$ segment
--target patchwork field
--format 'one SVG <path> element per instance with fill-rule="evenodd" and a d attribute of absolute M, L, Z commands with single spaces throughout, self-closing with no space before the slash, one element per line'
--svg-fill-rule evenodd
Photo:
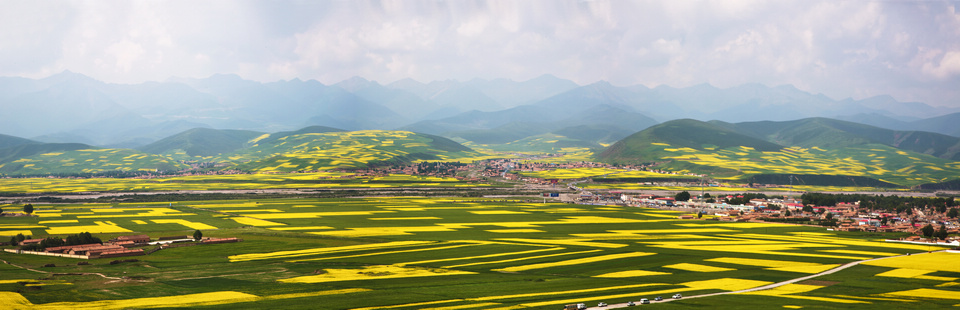
<path fill-rule="evenodd" d="M 492 185 L 463 182 L 455 178 L 405 175 L 389 175 L 378 177 L 354 177 L 353 173 L 337 172 L 314 172 L 308 173 L 205 175 L 169 177 L 148 179 L 122 178 L 88 178 L 66 179 L 32 178 L 0 179 L 0 192 L 9 193 L 44 193 L 48 192 L 71 193 L 98 191 L 166 191 L 189 190 L 251 190 L 274 189 L 324 189 L 355 188 L 430 187 L 488 187 Z"/>
<path fill-rule="evenodd" d="M 209 237 L 240 237 L 244 242 L 165 249 L 128 263 L 108 264 L 112 259 L 90 259 L 90 265 L 77 266 L 77 259 L 34 256 L 0 252 L 0 258 L 11 264 L 0 264 L 0 304 L 23 309 L 101 308 L 108 309 L 181 307 L 198 308 L 461 309 L 556 309 L 565 303 L 615 303 L 680 293 L 686 296 L 747 289 L 818 273 L 853 261 L 937 250 L 941 248 L 879 241 L 883 236 L 832 232 L 816 227 L 755 223 L 732 223 L 675 219 L 680 213 L 629 207 L 594 206 L 460 198 L 377 198 L 343 199 L 281 199 L 115 204 L 35 205 L 37 217 L 0 217 L 0 238 L 21 233 L 39 237 L 88 231 L 105 240 L 115 236 L 144 233 L 153 237 L 187 235 L 200 228 Z M 675 301 L 657 307 L 765 308 L 796 307 L 874 309 L 880 307 L 938 308 L 960 304 L 960 272 L 955 263 L 959 254 L 933 253 L 870 261 L 837 273 L 771 290 Z"/>
<path fill-rule="evenodd" d="M 646 148 L 655 158 L 674 161 L 662 168 L 680 173 L 715 170 L 714 177 L 741 181 L 753 175 L 762 174 L 803 175 L 833 175 L 866 177 L 903 186 L 911 186 L 927 183 L 940 182 L 955 178 L 960 171 L 960 163 L 923 154 L 910 153 L 885 145 L 875 144 L 826 150 L 816 147 L 807 148 L 791 147 L 773 152 L 760 151 L 744 146 L 723 149 L 715 148 L 707 148 L 703 150 L 681 147 L 675 147 L 665 143 L 652 143 Z"/>

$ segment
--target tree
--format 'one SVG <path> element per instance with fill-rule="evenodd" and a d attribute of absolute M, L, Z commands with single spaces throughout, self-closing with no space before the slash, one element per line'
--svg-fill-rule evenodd
<path fill-rule="evenodd" d="M 784 215 L 784 216 L 788 217 L 792 215 L 790 211 L 791 210 L 785 210 Z"/>
<path fill-rule="evenodd" d="M 717 201 L 713 198 L 709 198 L 704 201 L 707 203 L 714 203 Z"/>
<path fill-rule="evenodd" d="M 950 208 L 950 209 L 947 214 L 948 217 L 953 218 L 957 218 L 959 215 L 960 217 L 960 211 L 958 211 L 958 208 Z"/>
<path fill-rule="evenodd" d="M 679 202 L 680 201 L 687 201 L 691 198 L 691 194 L 690 193 L 686 191 L 683 191 L 675 195 L 675 200 Z"/>
<path fill-rule="evenodd" d="M 823 214 L 827 211 L 826 210 L 825 208 L 819 208 L 817 212 L 818 213 L 822 215 Z"/>
<path fill-rule="evenodd" d="M 698 219 L 702 218 L 703 214 L 703 211 L 699 211 L 697 215 Z"/>
<path fill-rule="evenodd" d="M 193 236 L 196 242 L 201 240 L 203 235 L 201 231 L 199 230 L 195 230 L 194 234 L 193 232 Z"/>
<path fill-rule="evenodd" d="M 941 240 L 946 240 L 946 239 L 948 236 L 947 228 L 946 228 L 945 224 L 941 224 L 941 226 L 939 230 L 937 232 L 937 238 L 939 238 Z"/>
<path fill-rule="evenodd" d="M 31 215 L 34 210 L 34 206 L 33 208 L 32 204 L 26 204 L 25 206 L 24 204 L 23 211 L 26 213 Z"/>
<path fill-rule="evenodd" d="M 880 220 L 881 225 L 886 226 L 888 222 L 888 218 L 886 217 L 882 217 Z"/>
<path fill-rule="evenodd" d="M 702 198 L 711 198 L 711 194 L 709 193 L 704 193 L 702 196 Z"/>
<path fill-rule="evenodd" d="M 832 212 L 827 212 L 829 213 L 826 213 L 825 219 L 828 220 L 832 220 L 834 216 Z"/>
<path fill-rule="evenodd" d="M 935 232 L 933 227 L 931 224 L 927 224 L 927 225 L 920 229 L 923 236 L 929 238 L 933 236 Z"/>
<path fill-rule="evenodd" d="M 812 206 L 807 205 L 802 208 L 802 211 L 805 212 L 813 213 L 814 211 L 812 207 Z"/>

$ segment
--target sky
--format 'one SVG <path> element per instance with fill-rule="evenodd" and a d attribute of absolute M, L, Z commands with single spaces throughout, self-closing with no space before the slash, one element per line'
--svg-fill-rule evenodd
<path fill-rule="evenodd" d="M 358 75 L 385 84 L 408 77 L 420 81 L 508 78 L 520 82 L 548 73 L 584 85 L 603 80 L 619 86 L 635 85 L 685 87 L 707 83 L 724 89 L 752 82 L 771 86 L 791 84 L 800 89 L 838 99 L 890 95 L 901 101 L 919 101 L 935 106 L 960 107 L 960 1 L 735 1 L 242 1 L 0 1 L 0 76 L 46 77 L 69 69 L 105 82 L 130 84 L 179 77 L 201 78 L 220 73 L 265 82 L 298 78 L 332 84 Z"/>

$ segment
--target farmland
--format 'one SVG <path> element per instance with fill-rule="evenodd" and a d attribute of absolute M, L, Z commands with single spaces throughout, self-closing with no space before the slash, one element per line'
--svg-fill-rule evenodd
<path fill-rule="evenodd" d="M 36 217 L 0 217 L 0 236 L 22 233 L 36 237 L 88 231 L 105 239 L 120 235 L 147 234 L 153 237 L 190 234 L 194 229 L 201 229 L 207 237 L 240 237 L 244 242 L 165 249 L 129 263 L 109 264 L 110 259 L 91 259 L 89 265 L 78 266 L 76 259 L 0 253 L 0 258 L 11 264 L 0 264 L 0 300 L 18 309 L 173 307 L 210 308 L 299 308 L 364 309 L 551 309 L 568 302 L 621 302 L 677 293 L 687 296 L 752 288 L 816 273 L 853 261 L 936 250 L 940 248 L 877 241 L 884 236 L 826 231 L 816 227 L 675 219 L 682 213 L 645 208 L 578 205 L 483 199 L 406 197 L 373 197 L 348 199 L 277 199 L 45 205 L 35 203 Z M 959 271 L 952 253 L 933 253 L 873 261 L 833 274 L 771 290 L 677 301 L 659 306 L 677 308 L 723 304 L 734 308 L 758 308 L 787 305 L 802 307 L 946 307 L 957 303 Z"/>
<path fill-rule="evenodd" d="M 86 178 L 64 179 L 32 178 L 0 179 L 0 188 L 7 193 L 48 193 L 52 192 L 69 193 L 120 191 L 136 192 L 141 191 L 172 191 L 249 190 L 282 189 L 332 189 L 355 188 L 391 188 L 400 185 L 410 188 L 427 187 L 445 187 L 449 188 L 466 187 L 490 187 L 490 184 L 476 184 L 465 182 L 449 177 L 416 176 L 397 174 L 367 177 L 357 176 L 353 173 L 339 172 L 313 172 L 311 173 L 283 174 L 247 174 L 183 176 L 148 179 L 122 178 Z"/>

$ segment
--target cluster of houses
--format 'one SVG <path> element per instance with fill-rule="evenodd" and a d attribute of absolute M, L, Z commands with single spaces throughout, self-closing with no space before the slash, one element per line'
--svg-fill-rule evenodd
<path fill-rule="evenodd" d="M 100 258 L 107 258 L 144 255 L 163 248 L 172 247 L 178 247 L 178 244 L 183 244 L 189 242 L 189 245 L 228 243 L 243 241 L 237 238 L 204 238 L 198 243 L 193 243 L 195 240 L 187 236 L 177 236 L 161 237 L 156 241 L 152 241 L 148 235 L 131 235 L 129 236 L 121 236 L 111 239 L 107 242 L 102 244 L 98 243 L 89 244 L 48 247 L 41 252 L 14 250 L 7 249 L 7 251 L 16 253 L 91 259 Z M 38 244 L 45 239 L 26 239 L 21 242 L 21 245 Z M 157 244 L 158 247 L 146 253 L 142 248 L 132 248 Z"/>
<path fill-rule="evenodd" d="M 739 198 L 735 196 L 724 196 L 716 197 L 717 202 L 709 203 L 702 199 L 694 199 L 679 203 L 673 197 L 659 197 L 655 195 L 645 194 L 630 195 L 612 191 L 607 193 L 582 195 L 578 201 L 579 203 L 610 202 L 618 193 L 620 204 L 636 206 L 688 208 L 702 211 L 717 216 L 720 221 L 740 221 L 761 220 L 765 218 L 824 219 L 828 217 L 837 220 L 836 231 L 890 232 L 904 232 L 919 235 L 922 227 L 931 224 L 938 228 L 942 223 L 947 229 L 948 234 L 953 235 L 960 234 L 960 223 L 955 219 L 950 219 L 938 214 L 927 214 L 917 211 L 912 218 L 893 213 L 876 212 L 862 209 L 855 203 L 839 203 L 833 206 L 811 206 L 815 212 L 803 212 L 804 206 L 801 201 L 793 199 L 752 199 L 747 203 L 740 205 L 725 204 L 725 199 Z M 918 235 L 912 239 L 921 239 Z"/>

